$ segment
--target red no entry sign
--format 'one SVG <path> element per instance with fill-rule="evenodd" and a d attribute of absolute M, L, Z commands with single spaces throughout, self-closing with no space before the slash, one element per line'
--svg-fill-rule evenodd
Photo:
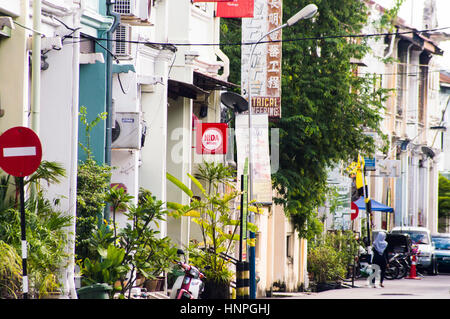
<path fill-rule="evenodd" d="M 34 132 L 34 131 L 26 127 L 17 126 L 19 127 L 14 127 L 4 132 L 0 137 L 0 167 L 8 174 L 18 177 L 24 177 L 29 175 L 36 171 L 41 162 L 42 156 L 42 147 L 38 136 Z"/>
<path fill-rule="evenodd" d="M 358 216 L 359 210 L 358 206 L 355 204 L 357 203 L 351 202 L 351 220 L 357 219 L 355 218 Z"/>

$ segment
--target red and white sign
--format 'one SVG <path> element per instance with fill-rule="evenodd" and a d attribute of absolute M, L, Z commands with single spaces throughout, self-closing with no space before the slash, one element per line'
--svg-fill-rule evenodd
<path fill-rule="evenodd" d="M 355 204 L 357 203 L 351 202 L 351 220 L 357 219 L 355 218 L 358 216 L 359 210 L 358 206 Z"/>
<path fill-rule="evenodd" d="M 215 16 L 225 18 L 233 18 L 254 17 L 254 0 L 234 0 L 236 1 L 219 2 L 217 5 L 217 12 Z"/>
<path fill-rule="evenodd" d="M 19 127 L 14 127 L 4 132 L 0 137 L 0 167 L 8 174 L 18 177 L 24 177 L 32 174 L 40 165 L 42 157 L 42 147 L 39 138 L 34 131 L 26 127 L 17 126 Z"/>
<path fill-rule="evenodd" d="M 194 3 L 199 2 L 226 2 L 235 1 L 233 0 L 193 0 Z"/>
<path fill-rule="evenodd" d="M 197 125 L 196 150 L 198 154 L 226 154 L 227 150 L 227 131 L 228 125 L 225 123 L 202 123 Z"/>

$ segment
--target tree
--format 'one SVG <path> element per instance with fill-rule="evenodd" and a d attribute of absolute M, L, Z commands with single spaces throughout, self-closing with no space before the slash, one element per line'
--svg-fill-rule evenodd
<path fill-rule="evenodd" d="M 443 176 L 444 175 L 439 174 L 438 199 L 438 215 L 440 223 L 442 221 L 444 225 L 440 225 L 438 226 L 445 228 L 447 225 L 447 221 L 450 216 L 450 180 Z"/>
<path fill-rule="evenodd" d="M 373 139 L 364 134 L 365 130 L 372 130 L 383 136 L 379 128 L 382 117 L 383 103 L 387 97 L 387 90 L 375 88 L 374 83 L 377 79 L 369 75 L 362 77 L 356 75 L 354 67 L 350 62 L 351 58 L 360 59 L 370 51 L 365 38 L 327 37 L 354 34 L 360 34 L 363 27 L 367 23 L 368 11 L 363 1 L 345 0 L 340 1 L 328 0 L 318 0 L 319 14 L 312 20 L 305 20 L 283 31 L 282 108 L 282 119 L 270 122 L 270 128 L 280 128 L 279 163 L 280 169 L 272 176 L 273 186 L 280 195 L 275 201 L 284 205 L 285 211 L 302 237 L 309 237 L 308 231 L 321 227 L 306 227 L 317 224 L 316 209 L 324 202 L 327 189 L 327 168 L 340 161 L 349 162 L 360 152 L 370 154 L 375 150 Z M 283 8 L 284 22 L 310 1 L 284 1 Z M 220 28 L 225 40 L 237 38 L 234 20 L 222 20 L 226 27 Z M 240 64 L 240 57 L 236 56 L 236 50 L 233 46 L 223 45 L 224 52 L 229 55 L 232 65 L 236 63 Z"/>

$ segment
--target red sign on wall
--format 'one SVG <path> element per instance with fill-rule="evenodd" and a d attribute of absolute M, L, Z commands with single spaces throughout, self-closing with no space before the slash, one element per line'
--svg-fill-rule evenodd
<path fill-rule="evenodd" d="M 227 133 L 228 125 L 225 123 L 201 123 L 197 124 L 196 149 L 197 154 L 226 154 L 227 150 Z"/>
<path fill-rule="evenodd" d="M 217 4 L 217 12 L 216 16 L 226 18 L 233 18 L 254 17 L 254 0 L 234 0 L 236 1 L 221 2 Z"/>

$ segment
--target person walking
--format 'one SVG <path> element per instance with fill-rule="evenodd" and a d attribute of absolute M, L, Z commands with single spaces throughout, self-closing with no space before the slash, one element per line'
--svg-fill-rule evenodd
<path fill-rule="evenodd" d="M 386 233 L 384 232 L 379 232 L 373 244 L 373 264 L 375 264 L 379 266 L 381 271 L 380 274 L 380 287 L 384 287 L 383 283 L 385 275 L 385 272 L 388 266 L 388 260 L 387 249 L 386 249 L 388 244 L 386 240 Z"/>

